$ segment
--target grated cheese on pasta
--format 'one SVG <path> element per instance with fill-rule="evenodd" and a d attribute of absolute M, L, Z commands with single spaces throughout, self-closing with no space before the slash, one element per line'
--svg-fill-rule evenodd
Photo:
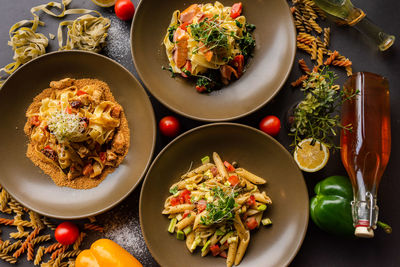
<path fill-rule="evenodd" d="M 57 111 L 52 113 L 48 121 L 48 127 L 52 134 L 56 137 L 59 142 L 63 142 L 66 140 L 71 140 L 72 138 L 81 136 L 85 129 L 84 122 L 78 115 L 74 114 L 69 114 L 61 111 Z"/>

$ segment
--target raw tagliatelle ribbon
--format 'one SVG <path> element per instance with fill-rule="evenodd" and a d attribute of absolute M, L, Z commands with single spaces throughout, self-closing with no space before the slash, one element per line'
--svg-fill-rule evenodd
<path fill-rule="evenodd" d="M 36 12 L 42 11 L 51 16 L 60 18 L 72 14 L 86 14 L 73 21 L 64 21 L 59 24 L 57 36 L 60 50 L 78 49 L 99 52 L 105 44 L 105 40 L 107 36 L 107 32 L 110 25 L 110 20 L 104 17 L 97 11 L 86 9 L 73 9 L 67 10 L 67 6 L 71 3 L 72 0 L 62 0 L 62 3 L 52 2 L 33 7 L 30 11 L 33 16 L 33 20 L 23 20 L 16 23 L 9 30 L 10 41 L 8 41 L 8 45 L 14 50 L 13 62 L 0 69 L 0 73 L 12 74 L 19 66 L 37 57 L 46 53 L 46 48 L 48 45 L 48 39 L 44 34 L 35 32 L 39 26 L 45 26 L 44 22 L 40 21 L 39 17 Z M 63 41 L 62 26 L 68 26 L 67 39 L 66 45 L 62 46 Z M 59 15 L 53 12 L 48 8 L 56 8 L 62 11 Z M 4 82 L 4 78 L 0 77 L 0 89 Z M 91 15 L 87 13 L 95 13 L 98 17 Z M 31 24 L 31 28 L 25 26 Z"/>

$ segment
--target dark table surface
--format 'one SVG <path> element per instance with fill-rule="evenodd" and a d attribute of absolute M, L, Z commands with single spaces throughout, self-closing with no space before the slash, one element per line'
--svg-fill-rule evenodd
<path fill-rule="evenodd" d="M 399 163 L 400 151 L 400 141 L 396 138 L 400 131 L 400 92 L 400 39 L 386 52 L 380 52 L 359 33 L 354 28 L 340 27 L 328 21 L 321 24 L 331 27 L 331 47 L 353 60 L 353 70 L 374 72 L 388 78 L 390 85 L 392 140 L 392 149 L 390 161 L 384 174 L 378 191 L 379 218 L 394 227 L 391 236 L 378 229 L 373 239 L 345 239 L 330 235 L 320 230 L 314 223 L 310 221 L 304 242 L 290 266 L 400 266 L 400 247 L 400 211 L 397 196 L 400 185 L 397 175 L 396 163 Z M 101 237 L 111 238 L 124 247 L 141 261 L 144 266 L 157 266 L 147 248 L 142 236 L 139 223 L 139 205 L 140 185 L 123 202 L 104 214 L 97 216 L 99 223 L 105 226 L 104 234 L 91 233 L 85 244 L 87 248 L 91 241 Z M 88 0 L 73 0 L 69 8 L 88 8 L 98 10 L 112 21 L 109 32 L 108 45 L 102 53 L 122 64 L 139 79 L 133 64 L 130 49 L 130 31 L 131 21 L 123 22 L 116 18 L 113 8 L 100 8 Z M 0 67 L 12 62 L 13 51 L 7 45 L 9 28 L 17 21 L 30 18 L 30 8 L 39 4 L 47 3 L 47 0 L 20 0 L 16 1 L 0 0 Z M 277 96 L 269 103 L 258 111 L 234 122 L 242 123 L 257 128 L 260 120 L 266 115 L 273 114 L 284 120 L 287 109 L 301 99 L 302 93 L 297 89 L 292 89 L 289 83 L 301 75 L 296 63 L 293 69 L 287 81 Z M 388 32 L 400 38 L 400 21 L 398 14 L 400 2 L 395 0 L 366 1 L 354 0 L 353 4 L 363 9 L 371 19 Z M 303 173 L 311 197 L 314 185 L 323 178 L 335 174 L 346 175 L 340 159 L 340 153 L 334 153 L 325 168 L 314 174 Z M 167 115 L 176 115 L 182 124 L 182 132 L 205 123 L 188 119 L 172 112 L 149 94 L 150 99 L 154 108 L 157 121 Z M 46 26 L 39 29 L 43 33 L 56 33 L 59 21 L 42 14 L 41 19 L 46 22 Z M 283 128 L 276 139 L 288 149 L 291 142 L 287 129 Z M 163 137 L 157 132 L 157 141 L 154 156 L 171 140 Z M 51 40 L 47 51 L 56 51 L 58 47 L 56 40 Z M 342 85 L 347 77 L 342 70 L 338 70 L 339 78 L 338 83 Z M 31 263 L 21 260 L 18 266 L 30 266 Z M 306 55 L 298 51 L 296 55 L 296 61 Z M 138 0 L 133 1 L 136 7 Z M 8 264 L 0 262 L 1 266 Z"/>

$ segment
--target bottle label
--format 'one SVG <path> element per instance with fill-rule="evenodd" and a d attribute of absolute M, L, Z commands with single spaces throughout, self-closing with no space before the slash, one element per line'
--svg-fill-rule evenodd
<path fill-rule="evenodd" d="M 358 227 L 368 227 L 370 226 L 369 221 L 370 220 L 358 220 L 358 222 L 355 227 L 357 228 Z"/>

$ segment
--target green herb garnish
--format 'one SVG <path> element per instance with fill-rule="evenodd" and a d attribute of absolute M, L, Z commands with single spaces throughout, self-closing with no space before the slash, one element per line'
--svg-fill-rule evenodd
<path fill-rule="evenodd" d="M 243 36 L 239 41 L 238 40 L 240 49 L 244 57 L 247 58 L 251 56 L 252 54 L 252 52 L 255 47 L 255 41 L 250 32 L 245 32 L 244 31 Z"/>
<path fill-rule="evenodd" d="M 174 195 L 179 191 L 177 186 L 174 187 L 169 190 L 170 193 Z"/>
<path fill-rule="evenodd" d="M 191 31 L 193 37 L 195 41 L 201 42 L 210 50 L 221 50 L 219 49 L 226 50 L 228 47 L 228 33 L 225 29 L 220 27 L 220 23 L 206 18 L 205 20 L 199 23 L 190 25 Z M 193 52 L 195 53 L 201 48 L 198 48 Z"/>
<path fill-rule="evenodd" d="M 220 187 L 211 188 L 214 195 L 215 200 L 211 203 L 207 203 L 207 209 L 208 213 L 206 216 L 202 216 L 200 219 L 201 224 L 206 225 L 210 225 L 218 223 L 225 221 L 233 220 L 234 216 L 235 201 L 233 192 L 230 194 L 225 193 Z"/>
<path fill-rule="evenodd" d="M 162 70 L 167 70 L 171 73 L 171 77 L 173 78 L 176 77 L 176 74 L 173 70 L 171 66 L 170 66 L 167 68 L 163 66 L 162 65 Z"/>
<path fill-rule="evenodd" d="M 293 114 L 294 119 L 290 129 L 291 133 L 289 135 L 293 136 L 294 140 L 291 146 L 296 146 L 303 138 L 312 138 L 326 144 L 329 148 L 333 147 L 337 148 L 334 143 L 333 138 L 337 135 L 336 128 L 342 128 L 347 130 L 351 130 L 351 125 L 341 125 L 339 116 L 337 113 L 338 109 L 343 103 L 345 101 L 354 97 L 357 93 L 344 97 L 345 93 L 336 85 L 333 84 L 337 76 L 332 72 L 325 69 L 318 73 L 312 72 L 309 78 L 301 90 L 304 92 L 304 100 L 299 103 L 294 109 Z"/>
<path fill-rule="evenodd" d="M 178 26 L 177 24 L 174 25 L 168 28 L 168 35 L 170 42 L 173 42 L 173 37 L 176 30 Z"/>
<path fill-rule="evenodd" d="M 235 20 L 236 26 L 240 28 L 244 27 L 242 26 L 244 25 L 237 20 Z"/>

